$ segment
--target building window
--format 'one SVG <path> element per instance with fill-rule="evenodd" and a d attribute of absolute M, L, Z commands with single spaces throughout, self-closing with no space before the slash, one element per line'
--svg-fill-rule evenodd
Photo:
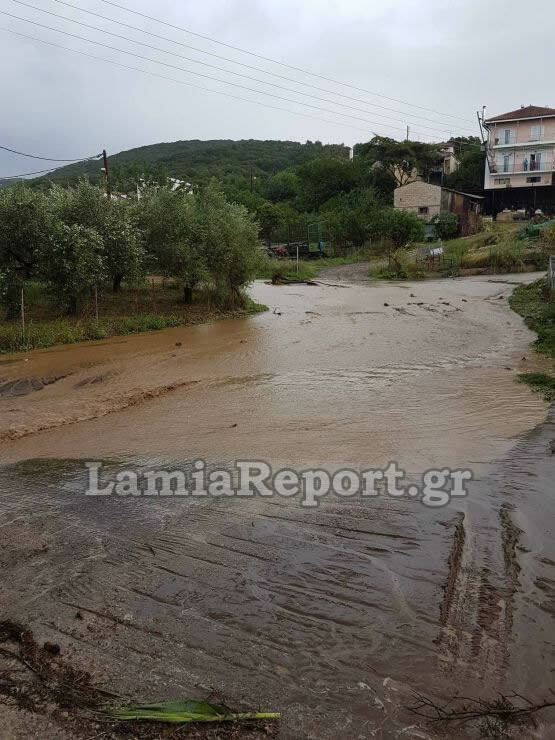
<path fill-rule="evenodd" d="M 504 144 L 509 144 L 511 143 L 511 139 L 512 133 L 510 129 L 505 129 L 504 132 Z"/>
<path fill-rule="evenodd" d="M 418 211 L 419 215 L 424 215 L 428 214 L 429 210 L 428 206 L 422 206 L 424 207 L 419 207 Z"/>
<path fill-rule="evenodd" d="M 495 178 L 494 183 L 496 185 L 510 185 L 510 178 Z"/>
<path fill-rule="evenodd" d="M 532 183 L 541 182 L 541 177 L 539 176 L 530 176 L 532 177 L 527 177 L 526 180 L 527 183 Z"/>
<path fill-rule="evenodd" d="M 532 125 L 530 131 L 530 140 L 532 141 L 536 141 L 541 139 L 542 138 L 543 130 L 543 126 L 539 125 Z"/>

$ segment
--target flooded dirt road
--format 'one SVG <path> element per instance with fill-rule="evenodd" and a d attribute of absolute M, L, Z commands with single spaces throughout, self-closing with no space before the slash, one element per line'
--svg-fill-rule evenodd
<path fill-rule="evenodd" d="M 59 643 L 65 656 L 93 673 L 99 683 L 121 694 L 160 699 L 222 694 L 229 705 L 282 710 L 282 737 L 334 737 L 447 736 L 420 726 L 406 709 L 414 690 L 445 700 L 458 691 L 478 697 L 509 689 L 541 700 L 553 685 L 555 574 L 553 467 L 550 444 L 555 432 L 543 399 L 515 381 L 516 372 L 542 365 L 527 348 L 533 336 L 506 304 L 514 281 L 534 279 L 533 275 L 394 284 L 339 281 L 337 273 L 323 280 L 337 285 L 254 286 L 252 291 L 271 311 L 249 318 L 34 352 L 0 359 L 0 511 L 3 612 L 29 622 L 41 638 Z M 296 468 L 380 467 L 395 459 L 415 479 L 429 467 L 471 467 L 475 475 L 467 498 L 435 510 L 405 498 L 327 498 L 315 509 L 303 508 L 295 498 L 94 498 L 85 496 L 84 460 L 104 461 L 109 469 L 166 465 L 189 470 L 198 456 L 214 467 L 247 457 Z"/>

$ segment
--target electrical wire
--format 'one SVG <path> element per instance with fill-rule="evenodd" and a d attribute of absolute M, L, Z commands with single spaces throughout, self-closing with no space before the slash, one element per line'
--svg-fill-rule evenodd
<path fill-rule="evenodd" d="M 35 21 L 17 16 L 0 9 L 0 13 L 9 17 L 52 31 L 83 41 L 90 43 L 149 62 L 214 81 L 228 85 L 288 102 L 345 117 L 351 118 L 375 126 L 381 126 L 385 125 L 390 128 L 403 131 L 406 129 L 400 127 L 373 121 L 350 114 L 340 112 L 303 102 L 280 96 L 267 92 L 217 78 L 154 59 L 90 39 L 39 23 Z M 430 134 L 421 134 L 421 132 L 414 132 L 425 136 Z"/>
<path fill-rule="evenodd" d="M 119 4 L 110 0 L 99 0 L 106 4 L 134 14 L 146 19 L 160 24 L 189 34 L 194 36 L 249 55 L 260 59 L 269 62 L 324 80 L 382 98 L 387 100 L 448 117 L 471 122 L 469 119 L 435 110 L 383 95 L 340 81 L 282 62 L 218 40 L 209 36 L 203 35 L 186 28 L 175 25 L 140 12 Z"/>
<path fill-rule="evenodd" d="M 55 168 L 49 168 L 44 170 L 27 173 L 20 174 L 20 175 L 0 176 L 0 183 L 2 180 L 17 179 L 26 177 L 32 175 L 41 174 L 43 173 L 55 171 Z"/>
<path fill-rule="evenodd" d="M 447 121 L 439 121 L 412 113 L 384 106 L 377 103 L 354 97 L 304 82 L 288 77 L 219 55 L 201 48 L 189 45 L 171 38 L 157 34 L 149 30 L 139 28 L 124 22 L 92 11 L 62 0 L 52 0 L 57 3 L 81 12 L 170 43 L 252 70 L 322 92 L 391 112 L 440 125 L 447 125 Z M 146 46 L 143 42 L 128 38 L 84 23 L 34 6 L 20 0 L 12 0 L 17 4 L 37 10 L 69 21 L 93 29 Z M 237 75 L 239 74 L 231 70 L 215 66 L 202 61 L 180 56 L 180 58 L 186 59 L 195 63 L 224 71 L 230 74 Z M 245 75 L 240 76 L 277 87 L 282 87 L 274 83 Z M 176 55 L 169 51 L 161 49 L 164 53 Z M 296 90 L 296 94 L 307 94 Z"/>
<path fill-rule="evenodd" d="M 0 27 L 0 30 L 26 39 L 67 51 L 98 61 L 116 66 L 152 77 L 169 81 L 199 90 L 206 93 L 212 93 L 255 105 L 330 124 L 362 131 L 368 134 L 377 135 L 376 133 L 365 128 L 344 122 L 326 119 L 302 112 L 286 109 L 256 100 L 245 98 L 226 92 L 205 87 L 147 70 L 135 67 L 91 54 L 42 39 L 7 28 Z"/>
<path fill-rule="evenodd" d="M 11 149 L 7 147 L 0 145 L 0 149 L 19 155 L 40 160 L 56 162 L 74 162 L 87 161 L 95 159 L 103 155 L 100 154 L 94 155 L 89 157 L 81 158 L 74 158 L 62 159 L 52 158 L 41 156 L 25 153 Z"/>
<path fill-rule="evenodd" d="M 258 78 L 235 72 L 228 69 L 190 58 L 165 49 L 106 30 L 35 6 L 19 0 L 12 0 L 18 4 L 70 22 L 114 37 L 132 43 L 188 61 L 215 69 L 236 76 L 278 88 L 298 95 L 302 95 L 323 102 L 364 113 L 369 113 L 376 116 L 398 122 L 404 122 L 397 118 L 343 103 L 339 103 L 328 98 L 324 98 L 290 88 Z M 421 128 L 430 130 L 436 133 L 451 133 L 451 130 L 435 128 L 418 123 Z M 414 123 L 405 119 L 404 123 Z"/>

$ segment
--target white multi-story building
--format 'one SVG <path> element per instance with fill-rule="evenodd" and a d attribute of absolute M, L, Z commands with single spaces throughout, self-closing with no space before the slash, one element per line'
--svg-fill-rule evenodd
<path fill-rule="evenodd" d="M 488 119 L 484 123 L 488 136 L 484 186 L 486 191 L 494 191 L 493 198 L 497 200 L 498 205 L 522 207 L 528 205 L 535 205 L 538 198 L 544 207 L 550 203 L 554 207 L 552 187 L 554 183 L 553 177 L 555 170 L 555 108 L 528 105 Z M 510 191 L 503 194 L 498 191 Z"/>

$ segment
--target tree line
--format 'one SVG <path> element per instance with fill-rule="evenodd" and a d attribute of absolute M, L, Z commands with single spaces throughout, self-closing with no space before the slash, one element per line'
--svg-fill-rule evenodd
<path fill-rule="evenodd" d="M 378 136 L 356 147 L 352 160 L 343 145 L 323 146 L 320 142 L 301 144 L 291 142 L 280 152 L 281 142 L 256 142 L 256 151 L 268 158 L 265 171 L 250 165 L 221 173 L 220 179 L 197 182 L 171 180 L 165 163 L 144 148 L 145 161 L 119 159 L 111 169 L 112 187 L 119 197 L 108 199 L 101 184 L 82 179 L 65 187 L 47 178 L 0 189 L 0 299 L 10 315 L 16 311 L 22 282 L 35 278 L 46 284 L 51 301 L 65 311 L 76 313 L 94 290 L 110 285 L 117 292 L 123 280 L 138 281 L 147 273 L 171 276 L 182 282 L 184 299 L 191 302 L 195 288 L 207 284 L 221 303 L 240 304 L 243 289 L 256 274 L 260 240 L 306 239 L 308 224 L 323 220 L 335 244 L 360 246 L 380 239 L 397 248 L 423 238 L 423 224 L 415 215 L 393 209 L 393 191 L 416 171 L 424 178 L 442 162 L 436 146 L 417 142 L 401 142 Z M 246 142 L 219 142 L 220 146 L 190 148 L 207 168 L 225 151 L 224 165 L 234 153 L 245 166 L 248 161 Z M 463 178 L 478 177 L 480 151 L 460 137 L 456 140 L 462 162 L 454 176 L 468 191 L 473 189 Z M 168 158 L 179 144 L 216 144 L 212 142 L 178 142 L 156 145 Z"/>
<path fill-rule="evenodd" d="M 266 241 L 306 238 L 307 224 L 320 220 L 325 221 L 327 230 L 336 245 L 361 246 L 369 241 L 388 239 L 397 247 L 422 238 L 422 223 L 412 215 L 393 210 L 393 193 L 396 187 L 406 184 L 416 173 L 425 180 L 442 166 L 443 160 L 437 145 L 409 141 L 400 142 L 387 137 L 375 136 L 368 142 L 355 146 L 352 160 L 342 151 L 333 153 L 326 151 L 299 164 L 289 166 L 272 175 L 254 180 L 238 176 L 224 180 L 223 187 L 228 198 L 241 202 L 259 221 L 262 236 Z M 459 137 L 454 140 L 460 165 L 459 169 L 443 179 L 444 186 L 478 193 L 483 185 L 483 155 L 476 137 Z"/>
<path fill-rule="evenodd" d="M 151 189 L 143 193 L 141 199 L 109 199 L 103 190 L 84 179 L 74 187 L 65 188 L 55 185 L 46 192 L 34 190 L 22 184 L 0 190 L 0 299 L 10 318 L 18 311 L 20 290 L 26 280 L 40 280 L 46 287 L 50 301 L 62 311 L 75 315 L 94 292 L 108 287 L 117 292 L 124 280 L 138 282 L 148 273 L 171 276 L 181 281 L 185 301 L 191 301 L 194 289 L 201 284 L 209 286 L 220 303 L 229 306 L 241 305 L 243 298 L 242 291 L 254 276 L 258 257 L 258 224 L 244 206 L 229 202 L 216 184 L 212 183 L 194 193 L 164 189 Z"/>

